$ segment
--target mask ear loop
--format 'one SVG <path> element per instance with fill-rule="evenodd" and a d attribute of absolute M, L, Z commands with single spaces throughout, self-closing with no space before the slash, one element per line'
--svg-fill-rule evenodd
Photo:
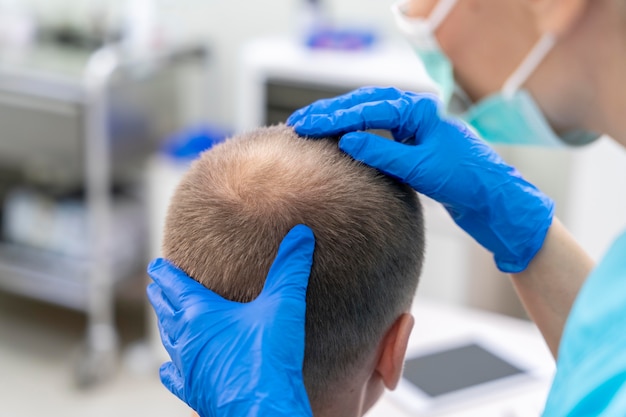
<path fill-rule="evenodd" d="M 432 50 L 439 50 L 441 49 L 434 34 L 436 30 L 450 13 L 453 8 L 458 2 L 458 0 L 440 0 L 435 6 L 427 18 L 412 18 L 407 16 L 406 12 L 408 0 L 400 0 L 391 5 L 391 11 L 394 17 L 396 24 L 401 32 L 419 44 L 422 48 Z M 455 83 L 454 89 L 454 94 L 459 100 L 461 106 L 465 108 L 469 107 L 472 103 L 467 94 Z"/>
<path fill-rule="evenodd" d="M 391 5 L 391 10 L 395 20 L 396 24 L 405 35 L 407 35 L 417 41 L 425 47 L 438 48 L 438 44 L 434 36 L 434 32 L 448 15 L 459 0 L 440 0 L 433 9 L 427 18 L 413 18 L 406 15 L 408 1 L 401 0 Z"/>
<path fill-rule="evenodd" d="M 556 42 L 556 35 L 549 33 L 545 33 L 535 45 L 517 68 L 506 81 L 502 88 L 502 94 L 505 99 L 511 99 L 524 83 L 536 69 L 540 64 L 548 53 L 552 50 Z"/>
<path fill-rule="evenodd" d="M 459 0 L 440 0 L 436 5 L 428 18 L 430 22 L 431 28 L 433 34 L 440 25 L 449 14 L 458 1 Z"/>

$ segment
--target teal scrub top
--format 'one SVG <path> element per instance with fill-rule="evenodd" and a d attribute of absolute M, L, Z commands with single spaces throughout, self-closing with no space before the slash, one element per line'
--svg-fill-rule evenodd
<path fill-rule="evenodd" d="M 547 402 L 543 417 L 561 416 L 626 417 L 626 233 L 623 233 L 614 243 L 604 258 L 592 272 L 580 292 L 573 306 L 562 336 L 557 364 L 557 372 Z"/>

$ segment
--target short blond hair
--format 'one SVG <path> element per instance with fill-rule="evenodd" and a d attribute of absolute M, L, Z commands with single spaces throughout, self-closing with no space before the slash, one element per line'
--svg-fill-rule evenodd
<path fill-rule="evenodd" d="M 305 358 L 303 370 L 307 391 L 312 402 L 324 398 L 333 383 L 349 376 L 364 357 L 375 349 L 387 330 L 399 315 L 409 307 L 417 285 L 423 259 L 424 233 L 421 209 L 415 191 L 353 160 L 338 149 L 336 139 L 311 140 L 298 137 L 291 128 L 282 125 L 257 129 L 234 137 L 206 152 L 195 162 L 180 184 L 171 202 L 166 222 L 163 250 L 164 256 L 204 285 L 228 299 L 247 303 L 259 295 L 282 238 L 295 224 L 306 224 L 315 232 L 316 246 L 307 295 Z"/>

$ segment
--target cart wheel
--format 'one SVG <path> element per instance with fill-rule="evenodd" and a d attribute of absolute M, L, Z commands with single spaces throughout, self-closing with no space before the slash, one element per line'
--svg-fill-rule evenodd
<path fill-rule="evenodd" d="M 83 389 L 87 389 L 104 382 L 110 379 L 114 374 L 117 368 L 117 355 L 115 349 L 101 350 L 100 351 L 91 349 L 86 345 L 82 345 L 75 364 L 75 382 L 78 388 Z"/>
<path fill-rule="evenodd" d="M 118 338 L 114 327 L 107 324 L 93 324 L 88 327 L 86 340 L 80 348 L 75 367 L 75 377 L 76 385 L 80 388 L 88 388 L 103 382 L 111 378 L 117 368 Z"/>

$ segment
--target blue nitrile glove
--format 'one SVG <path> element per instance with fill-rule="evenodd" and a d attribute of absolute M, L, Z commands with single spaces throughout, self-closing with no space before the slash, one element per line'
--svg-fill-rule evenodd
<path fill-rule="evenodd" d="M 443 204 L 456 223 L 493 254 L 498 268 L 505 272 L 515 273 L 524 270 L 541 247 L 552 221 L 554 210 L 554 202 L 528 182 L 512 167 L 508 165 L 485 142 L 478 138 L 460 122 L 443 118 L 440 114 L 438 101 L 434 95 L 405 92 L 392 88 L 366 87 L 333 99 L 320 100 L 294 113 L 287 121 L 300 135 L 314 137 L 344 135 L 339 143 L 341 149 L 356 159 L 408 184 L 421 193 Z M 363 131 L 369 129 L 385 129 L 390 131 L 397 142 L 391 141 Z"/>
<path fill-rule="evenodd" d="M 250 303 L 230 302 L 209 290 L 163 259 L 155 259 L 147 269 L 154 282 L 148 286 L 148 296 L 157 314 L 162 341 L 172 360 L 161 367 L 161 380 L 166 387 L 203 417 L 234 416 L 313 416 L 302 378 L 305 337 L 305 299 L 315 243 L 312 231 L 306 226 L 298 225 L 289 232 L 283 241 L 269 273 L 262 293 Z"/>

